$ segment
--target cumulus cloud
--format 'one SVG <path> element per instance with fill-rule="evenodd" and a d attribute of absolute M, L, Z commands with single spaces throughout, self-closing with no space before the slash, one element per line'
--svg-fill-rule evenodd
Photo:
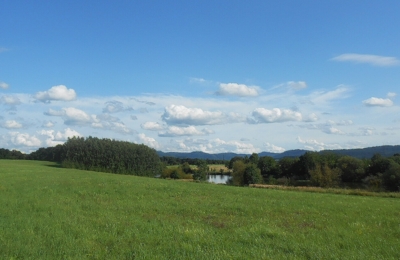
<path fill-rule="evenodd" d="M 167 137 L 186 136 L 199 136 L 208 135 L 214 133 L 213 131 L 208 129 L 198 130 L 193 126 L 183 127 L 171 126 L 165 131 L 159 132 L 159 136 L 162 137 Z"/>
<path fill-rule="evenodd" d="M 186 152 L 195 151 L 200 151 L 208 153 L 220 153 L 230 151 L 235 153 L 239 153 L 250 154 L 254 152 L 261 152 L 250 143 L 246 143 L 234 140 L 226 141 L 219 138 L 213 139 L 211 140 L 195 138 L 187 138 L 182 140 L 172 140 L 169 146 L 166 150 L 173 151 L 179 150 L 180 151 L 188 151 Z"/>
<path fill-rule="evenodd" d="M 45 121 L 47 122 L 43 122 L 42 127 L 50 128 L 54 126 L 54 123 L 51 121 Z"/>
<path fill-rule="evenodd" d="M 211 125 L 222 124 L 227 122 L 231 120 L 228 116 L 223 113 L 219 111 L 215 112 L 205 111 L 199 108 L 188 108 L 184 106 L 176 105 L 171 105 L 166 107 L 164 112 L 162 116 L 162 119 L 169 124 L 175 125 Z"/>
<path fill-rule="evenodd" d="M 160 145 L 154 138 L 148 137 L 144 134 L 142 133 L 138 135 L 138 139 L 139 143 L 142 143 L 152 148 L 156 149 L 160 149 L 161 146 Z"/>
<path fill-rule="evenodd" d="M 297 141 L 302 144 L 304 144 L 305 149 L 310 150 L 317 151 L 329 149 L 343 149 L 340 145 L 336 144 L 327 144 L 322 142 L 316 141 L 318 140 L 312 139 L 304 140 L 299 137 L 297 137 Z"/>
<path fill-rule="evenodd" d="M 68 89 L 66 86 L 62 85 L 57 85 L 59 86 L 54 86 L 48 90 L 46 91 L 41 92 L 37 92 L 34 96 L 36 100 L 41 102 L 48 103 L 52 101 L 71 101 L 76 99 L 76 95 L 75 90 L 71 89 Z"/>
<path fill-rule="evenodd" d="M 142 124 L 141 123 L 141 128 L 147 130 L 156 131 L 163 130 L 165 127 L 159 123 L 157 122 L 146 122 Z"/>
<path fill-rule="evenodd" d="M 252 124 L 267 123 L 283 122 L 292 121 L 300 121 L 302 120 L 302 116 L 300 112 L 295 111 L 287 109 L 284 109 L 274 108 L 271 110 L 263 108 L 256 108 L 252 113 L 252 117 L 248 117 L 248 122 Z"/>
<path fill-rule="evenodd" d="M 41 142 L 40 139 L 33 135 L 33 136 L 29 134 L 26 133 L 12 132 L 10 133 L 9 133 L 11 138 L 10 139 L 13 145 L 20 146 L 37 147 L 41 146 Z"/>
<path fill-rule="evenodd" d="M 387 94 L 387 98 L 392 99 L 396 97 L 397 95 L 397 94 L 393 92 L 390 92 Z"/>
<path fill-rule="evenodd" d="M 79 109 L 72 107 L 68 107 L 61 110 L 56 110 L 50 109 L 43 114 L 50 116 L 56 116 L 60 117 L 64 120 L 64 124 L 74 126 L 72 125 L 79 126 L 88 126 L 94 128 L 109 130 L 124 134 L 131 134 L 136 132 L 122 123 L 119 118 L 112 116 L 108 114 L 94 115 L 90 115 L 83 111 Z"/>
<path fill-rule="evenodd" d="M 14 96 L 12 96 L 4 95 L 0 97 L 0 103 L 5 105 L 14 106 L 20 105 L 21 103 L 20 99 L 18 97 Z"/>
<path fill-rule="evenodd" d="M 8 84 L 4 82 L 0 82 L 0 89 L 6 89 L 10 86 Z"/>
<path fill-rule="evenodd" d="M 44 130 L 40 131 L 39 134 L 47 137 L 45 141 L 46 145 L 49 146 L 55 146 L 59 144 L 63 144 L 69 138 L 71 138 L 75 136 L 81 137 L 82 135 L 78 132 L 69 128 L 65 129 L 63 130 L 65 131 Z"/>
<path fill-rule="evenodd" d="M 125 111 L 132 111 L 133 109 L 134 108 L 124 106 L 122 102 L 116 101 L 109 101 L 105 103 L 105 107 L 103 109 L 103 113 L 115 113 Z"/>
<path fill-rule="evenodd" d="M 317 114 L 313 113 L 310 114 L 302 120 L 305 122 L 313 122 L 318 121 L 319 118 L 318 118 Z"/>
<path fill-rule="evenodd" d="M 382 56 L 366 54 L 346 53 L 348 54 L 342 54 L 331 59 L 335 61 L 345 62 L 364 63 L 376 66 L 394 66 L 399 64 L 400 62 L 397 58 L 393 57 Z"/>
<path fill-rule="evenodd" d="M 2 128 L 11 129 L 18 129 L 23 127 L 23 125 L 14 120 L 8 120 L 6 121 L 1 123 L 0 125 Z"/>
<path fill-rule="evenodd" d="M 382 98 L 370 97 L 372 98 L 367 99 L 361 102 L 366 106 L 372 107 L 375 106 L 384 107 L 388 107 L 393 105 L 393 101 L 391 99 L 387 98 L 386 99 Z"/>
<path fill-rule="evenodd" d="M 219 85 L 219 89 L 216 93 L 217 95 L 228 96 L 250 97 L 258 96 L 259 94 L 259 87 L 255 86 L 247 86 L 243 84 L 231 83 L 222 83 Z"/>
<path fill-rule="evenodd" d="M 271 144 L 267 142 L 266 144 L 265 142 L 265 151 L 275 153 L 281 153 L 285 152 L 285 149 L 281 147 Z"/>
<path fill-rule="evenodd" d="M 62 117 L 66 125 L 87 125 L 93 122 L 94 122 L 94 118 L 85 112 L 79 109 L 72 107 L 67 107 L 69 108 L 64 108 L 60 110 L 56 110 L 50 109 L 46 112 L 43 114 L 50 116 L 55 116 Z"/>

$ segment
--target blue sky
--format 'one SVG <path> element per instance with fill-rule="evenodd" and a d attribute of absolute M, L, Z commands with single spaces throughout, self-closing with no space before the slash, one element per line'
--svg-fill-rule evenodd
<path fill-rule="evenodd" d="M 265 151 L 278 152 L 293 149 L 305 149 L 314 150 L 359 148 L 372 146 L 400 144 L 400 109 L 397 95 L 400 87 L 400 60 L 399 1 L 205 1 L 0 1 L 0 147 L 28 152 L 62 143 L 74 135 L 103 137 L 145 144 L 162 151 L 202 151 L 211 153 L 228 152 L 248 153 Z"/>

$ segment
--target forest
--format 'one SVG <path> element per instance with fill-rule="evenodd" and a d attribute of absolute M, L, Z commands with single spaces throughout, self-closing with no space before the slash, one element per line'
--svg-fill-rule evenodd
<path fill-rule="evenodd" d="M 192 179 L 200 181 L 204 181 L 210 173 L 210 164 L 224 164 L 230 171 L 228 172 L 232 177 L 228 184 L 240 186 L 246 186 L 252 184 L 265 184 L 328 187 L 364 188 L 375 191 L 400 191 L 400 153 L 387 157 L 377 154 L 368 159 L 359 159 L 351 156 L 338 154 L 330 152 L 307 152 L 298 157 L 286 157 L 278 159 L 268 156 L 260 156 L 256 153 L 246 156 L 237 156 L 228 161 L 206 159 L 182 159 L 165 156 L 159 157 L 155 150 L 145 145 L 107 139 L 101 139 L 94 137 L 74 137 L 69 139 L 62 145 L 58 145 L 54 147 L 40 148 L 36 151 L 29 154 L 24 154 L 16 150 L 0 149 L 0 159 L 18 159 L 48 161 L 59 163 L 61 167 L 141 176 L 181 179 Z M 167 167 L 174 165 L 178 167 Z"/>

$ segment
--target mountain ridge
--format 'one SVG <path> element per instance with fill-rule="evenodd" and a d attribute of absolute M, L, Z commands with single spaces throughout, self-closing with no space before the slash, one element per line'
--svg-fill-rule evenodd
<path fill-rule="evenodd" d="M 347 149 L 325 150 L 319 151 L 319 153 L 327 153 L 329 152 L 341 155 L 346 155 L 361 159 L 367 158 L 371 158 L 374 154 L 378 153 L 385 157 L 391 156 L 397 153 L 400 153 L 400 145 L 384 145 L 380 146 L 376 146 L 372 147 L 351 149 Z M 168 152 L 156 151 L 160 157 L 165 156 L 174 157 L 182 159 L 204 159 L 225 160 L 229 160 L 236 156 L 244 157 L 245 156 L 250 156 L 251 154 L 229 152 L 213 154 L 207 153 L 200 151 L 186 152 Z M 313 152 L 309 150 L 297 149 L 289 150 L 281 153 L 263 152 L 258 153 L 259 157 L 265 156 L 269 156 L 275 159 L 280 159 L 286 157 L 298 157 L 302 155 L 307 152 Z"/>

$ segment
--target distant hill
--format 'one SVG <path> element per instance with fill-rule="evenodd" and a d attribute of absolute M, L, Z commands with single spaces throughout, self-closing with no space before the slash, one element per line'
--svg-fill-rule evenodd
<path fill-rule="evenodd" d="M 366 158 L 371 158 L 374 154 L 378 153 L 385 157 L 388 157 L 400 152 L 400 145 L 395 145 L 393 146 L 387 145 L 383 146 L 371 147 L 366 148 L 354 149 L 328 150 L 319 151 L 323 153 L 331 152 L 337 154 L 350 156 L 361 159 Z M 225 160 L 229 160 L 236 156 L 244 157 L 245 156 L 250 156 L 251 154 L 222 153 L 215 154 L 211 154 L 198 151 L 188 153 L 178 152 L 165 152 L 157 151 L 159 156 L 167 156 L 179 158 L 183 159 L 187 158 L 192 159 L 210 159 Z M 299 157 L 309 150 L 302 150 L 298 149 L 296 150 L 289 150 L 282 153 L 260 152 L 259 157 L 268 156 L 272 157 L 276 159 L 280 159 L 286 157 Z"/>

